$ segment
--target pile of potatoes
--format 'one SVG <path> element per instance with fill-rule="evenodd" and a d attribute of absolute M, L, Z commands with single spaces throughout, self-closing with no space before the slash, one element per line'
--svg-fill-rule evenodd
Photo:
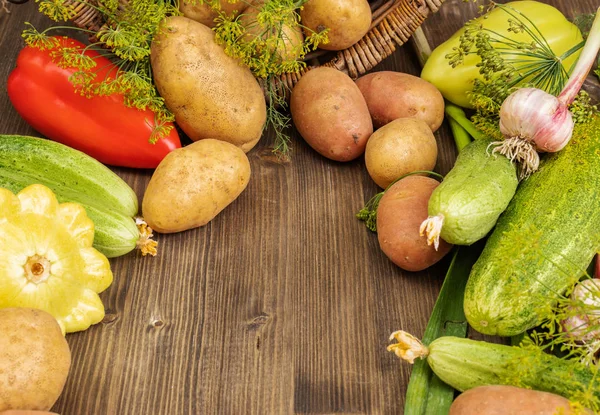
<path fill-rule="evenodd" d="M 150 227 L 160 233 L 180 232 L 207 224 L 236 199 L 247 187 L 251 174 L 247 153 L 256 145 L 262 135 L 267 113 L 263 92 L 250 70 L 226 54 L 222 45 L 217 44 L 212 29 L 216 15 L 208 5 L 192 5 L 182 1 L 180 5 L 183 16 L 169 17 L 162 22 L 151 48 L 151 63 L 156 86 L 179 126 L 194 143 L 171 152 L 156 169 L 143 197 L 142 213 Z M 378 186 L 386 188 L 401 176 L 417 171 L 431 171 L 437 163 L 437 145 L 433 134 L 441 125 L 444 115 L 444 102 L 441 94 L 434 86 L 415 76 L 394 72 L 375 72 L 354 80 L 336 69 L 321 67 L 305 73 L 291 93 L 290 110 L 296 128 L 311 147 L 324 157 L 341 162 L 354 160 L 363 155 L 368 173 Z M 427 200 L 438 182 L 423 176 L 410 176 L 393 185 L 381 202 L 378 215 L 379 243 L 384 253 L 397 265 L 407 270 L 416 271 L 430 266 L 446 254 L 451 247 L 444 245 L 437 251 L 418 235 L 418 226 L 427 216 Z M 353 45 L 367 33 L 371 25 L 371 10 L 367 0 L 310 0 L 299 10 L 304 33 L 298 28 L 284 28 L 283 37 L 286 41 L 276 46 L 281 59 L 293 59 L 305 36 L 327 30 L 328 42 L 319 46 L 327 50 L 341 50 Z M 239 1 L 221 0 L 221 8 L 227 14 L 237 16 L 245 28 L 247 40 L 264 35 L 266 29 L 256 16 L 266 0 Z"/>
<path fill-rule="evenodd" d="M 251 175 L 249 161 L 246 155 L 258 142 L 263 132 L 267 114 L 265 98 L 259 83 L 248 68 L 226 54 L 222 45 L 217 44 L 213 30 L 217 15 L 208 4 L 200 5 L 182 1 L 179 6 L 183 16 L 169 17 L 162 22 L 151 44 L 151 63 L 155 84 L 166 105 L 173 114 L 178 125 L 194 143 L 172 152 L 163 160 L 155 171 L 145 192 L 142 204 L 142 213 L 149 226 L 159 233 L 179 232 L 205 225 L 236 199 L 247 187 Z M 371 10 L 367 0 L 309 0 L 300 11 L 304 33 L 300 27 L 283 27 L 282 40 L 276 47 L 281 60 L 296 59 L 305 35 L 327 30 L 329 41 L 320 47 L 329 50 L 345 49 L 355 43 L 367 33 L 371 24 Z M 254 37 L 265 36 L 268 30 L 257 16 L 265 0 L 241 1 L 220 0 L 221 9 L 226 15 L 238 16 L 246 31 L 244 39 L 251 41 Z M 354 139 L 363 150 L 372 128 L 362 129 L 371 122 L 365 105 L 357 115 L 362 117 Z M 341 158 L 350 159 L 355 157 L 356 149 L 347 149 L 340 145 L 336 150 Z M 350 79 L 347 84 L 349 94 L 361 95 Z"/>
<path fill-rule="evenodd" d="M 310 71 L 301 78 L 292 91 L 290 109 L 295 126 L 306 142 L 318 153 L 334 161 L 345 162 L 356 159 L 364 154 L 365 165 L 370 176 L 378 186 L 386 190 L 377 210 L 377 230 L 379 244 L 384 253 L 398 266 L 409 271 L 420 271 L 434 264 L 449 252 L 451 245 L 444 243 L 436 251 L 419 233 L 420 224 L 428 217 L 428 200 L 439 182 L 424 175 L 408 175 L 415 172 L 433 170 L 437 162 L 438 151 L 434 133 L 442 124 L 444 116 L 444 101 L 440 92 L 431 84 L 417 77 L 403 73 L 386 71 L 370 73 L 354 81 L 347 75 L 333 68 L 320 67 Z"/>

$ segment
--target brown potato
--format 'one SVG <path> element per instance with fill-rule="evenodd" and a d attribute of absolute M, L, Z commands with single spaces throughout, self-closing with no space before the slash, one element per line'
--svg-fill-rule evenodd
<path fill-rule="evenodd" d="M 418 77 L 404 73 L 388 71 L 382 71 L 368 74 L 357 79 L 356 83 L 366 100 L 375 128 L 379 128 L 392 121 L 399 118 L 417 118 L 425 121 L 434 133 L 441 125 L 444 118 L 444 100 L 437 88 L 430 83 Z"/>
<path fill-rule="evenodd" d="M 311 70 L 304 75 L 295 86 L 291 94 L 290 109 L 295 126 L 301 135 L 310 146 L 322 155 L 330 159 L 338 161 L 350 161 L 364 153 L 366 143 L 373 131 L 372 122 L 364 99 L 358 88 L 349 76 L 335 69 L 326 67 L 320 67 Z"/>
<path fill-rule="evenodd" d="M 213 31 L 201 24 L 185 17 L 176 16 L 164 19 L 151 45 L 151 62 L 155 83 L 168 108 L 174 113 L 177 123 L 190 138 L 195 141 L 207 138 L 217 139 L 229 142 L 248 152 L 260 139 L 266 119 L 266 105 L 263 92 L 251 71 L 232 58 L 226 55 L 222 47 L 216 44 Z"/>
<path fill-rule="evenodd" d="M 4 411 L 0 412 L 0 415 L 60 415 L 54 412 L 43 411 L 31 410 L 6 410 L 8 411 Z"/>
<path fill-rule="evenodd" d="M 304 36 L 300 26 L 292 27 L 284 23 L 281 27 L 281 41 L 276 45 L 277 54 L 281 60 L 295 60 L 299 57 L 300 47 L 304 40 Z M 240 23 L 245 27 L 247 33 L 245 37 L 246 41 L 250 42 L 256 38 L 262 36 L 269 37 L 272 35 L 266 33 L 266 28 L 257 21 L 257 17 L 265 0 L 254 0 L 239 18 Z M 275 33 L 271 34 L 277 36 L 280 27 L 278 26 L 270 29 Z M 275 46 L 271 49 L 275 50 Z"/>
<path fill-rule="evenodd" d="M 62 392 L 68 375 L 71 363 L 71 356 L 69 347 L 55 318 L 45 311 L 27 308 L 6 308 L 0 310 L 0 411 L 13 409 L 48 410 L 52 407 Z"/>
<path fill-rule="evenodd" d="M 171 152 L 161 162 L 153 174 L 143 197 L 142 210 L 144 218 L 150 227 L 160 233 L 169 233 L 178 232 L 206 225 L 241 194 L 248 184 L 251 175 L 249 160 L 243 151 L 230 143 L 212 139 L 205 139 Z"/>
<path fill-rule="evenodd" d="M 179 7 L 184 16 L 212 28 L 217 24 L 214 21 L 217 15 L 208 4 L 195 4 L 187 3 L 183 0 L 180 0 L 180 5 Z M 231 3 L 227 0 L 220 0 L 221 10 L 227 15 L 237 15 L 245 10 L 247 6 L 246 0 L 241 0 Z"/>
<path fill-rule="evenodd" d="M 328 36 L 329 42 L 325 44 L 319 44 L 319 48 L 327 50 L 342 50 L 351 46 L 360 40 L 368 31 L 370 27 L 372 16 L 370 7 L 367 0 L 309 0 L 300 11 L 301 23 L 309 29 L 305 33 L 307 37 L 313 32 L 320 32 L 329 28 Z"/>
<path fill-rule="evenodd" d="M 377 211 L 377 234 L 380 247 L 385 254 L 394 264 L 407 271 L 420 271 L 431 266 L 440 260 L 451 250 L 452 246 L 441 239 L 437 252 L 434 247 L 428 245 L 425 237 L 421 237 L 419 233 L 420 224 L 428 217 L 428 201 L 434 189 L 439 185 L 438 181 L 427 177 L 414 175 L 403 178 L 390 187 L 384 194 L 380 201 Z"/>
<path fill-rule="evenodd" d="M 418 119 L 402 118 L 391 122 L 373 133 L 367 143 L 365 153 L 365 162 L 369 175 L 380 187 L 385 188 L 395 180 L 405 174 L 420 170 L 430 171 L 435 167 L 437 160 L 437 145 L 434 135 L 425 122 Z"/>
<path fill-rule="evenodd" d="M 465 391 L 457 397 L 450 408 L 449 415 L 552 415 L 560 414 L 565 415 L 579 413 L 571 410 L 568 399 L 555 394 L 520 388 L 512 386 L 493 385 L 491 386 L 481 386 Z M 591 410 L 587 413 L 592 414 Z"/>

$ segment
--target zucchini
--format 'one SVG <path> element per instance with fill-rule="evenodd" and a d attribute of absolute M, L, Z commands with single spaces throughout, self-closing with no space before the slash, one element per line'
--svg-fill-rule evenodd
<path fill-rule="evenodd" d="M 448 243 L 458 245 L 469 245 L 483 238 L 492 229 L 501 213 L 506 209 L 518 186 L 517 170 L 514 164 L 507 158 L 503 156 L 490 155 L 487 150 L 493 139 L 481 138 L 470 143 L 459 153 L 455 165 L 431 195 L 428 206 L 429 217 L 421 226 L 421 232 L 427 235 L 428 243 L 438 245 L 440 237 Z"/>
<path fill-rule="evenodd" d="M 426 346 L 413 336 L 403 331 L 397 331 L 391 335 L 399 343 L 388 346 L 388 350 L 395 352 L 398 357 L 411 363 L 418 358 L 426 358 L 431 370 L 444 382 L 461 392 L 480 386 L 489 385 L 509 385 L 549 392 L 575 400 L 586 400 L 581 403 L 591 408 L 600 405 L 600 374 L 597 366 L 588 367 L 577 360 L 560 358 L 547 353 L 535 346 L 518 347 L 450 336 L 439 337 Z"/>
<path fill-rule="evenodd" d="M 29 185 L 36 183 L 45 185 L 55 193 L 60 203 L 73 202 L 80 204 L 84 207 L 95 228 L 94 247 L 108 257 L 122 256 L 134 249 L 140 236 L 140 232 L 137 227 L 134 218 L 138 211 L 137 195 L 121 178 L 101 163 L 81 152 L 56 142 L 40 138 L 12 135 L 0 135 L 0 187 L 6 188 L 15 194 Z"/>
<path fill-rule="evenodd" d="M 396 353 L 399 357 L 412 363 L 418 358 L 425 358 L 434 373 L 446 383 L 461 392 L 483 385 L 509 385 L 528 388 L 553 393 L 571 399 L 580 401 L 585 406 L 592 408 L 600 406 L 600 374 L 597 366 L 588 367 L 576 360 L 560 358 L 544 352 L 536 346 L 519 347 L 497 344 L 451 336 L 439 337 L 427 346 L 411 335 L 402 331 L 392 333 L 392 337 L 399 343 L 388 346 L 388 350 Z"/>
<path fill-rule="evenodd" d="M 558 298 L 584 274 L 594 255 L 600 248 L 600 209 L 598 205 L 600 194 L 600 117 L 596 117 L 593 121 L 575 128 L 571 142 L 560 152 L 549 155 L 543 162 L 539 170 L 523 182 L 487 242 L 482 254 L 472 269 L 465 291 L 464 307 L 467 320 L 477 330 L 486 334 L 506 336 L 514 336 L 540 324 L 548 315 Z"/>

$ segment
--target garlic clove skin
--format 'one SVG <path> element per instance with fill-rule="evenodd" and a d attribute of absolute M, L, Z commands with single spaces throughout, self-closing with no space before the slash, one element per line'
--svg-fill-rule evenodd
<path fill-rule="evenodd" d="M 555 152 L 561 150 L 570 140 L 574 123 L 567 107 L 551 94 L 536 88 L 521 88 L 507 97 L 500 108 L 500 129 L 503 135 L 508 138 L 517 137 L 532 143 L 537 151 L 544 152 Z"/>
<path fill-rule="evenodd" d="M 588 343 L 600 338 L 600 331 L 596 330 L 589 330 L 590 321 L 586 315 L 574 315 L 568 317 L 561 321 L 562 330 L 566 333 L 568 337 L 580 343 Z"/>
<path fill-rule="evenodd" d="M 594 318 L 600 320 L 600 279 L 586 279 L 578 284 L 572 292 L 571 298 L 577 301 L 582 301 L 584 305 L 590 309 L 589 316 Z"/>
<path fill-rule="evenodd" d="M 551 121 L 537 131 L 538 133 L 534 140 L 536 148 L 539 152 L 557 152 L 563 149 L 570 140 L 573 132 L 574 122 L 571 114 L 567 107 L 564 104 L 560 103 L 554 114 Z"/>
<path fill-rule="evenodd" d="M 563 330 L 573 339 L 583 343 L 588 343 L 600 340 L 600 279 L 589 279 L 581 282 L 576 286 L 571 295 L 571 300 L 573 300 L 573 305 L 569 307 L 568 312 L 569 317 L 565 318 L 561 323 Z"/>

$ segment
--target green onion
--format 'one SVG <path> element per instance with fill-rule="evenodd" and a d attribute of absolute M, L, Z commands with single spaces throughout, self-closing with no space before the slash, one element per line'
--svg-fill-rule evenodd
<path fill-rule="evenodd" d="M 423 337 L 422 342 L 427 345 L 437 338 L 443 336 L 450 336 L 465 337 L 468 327 L 463 308 L 464 289 L 471 269 L 478 257 L 483 247 L 482 242 L 469 246 L 456 247 L 453 257 Z M 454 397 L 454 389 L 441 381 L 431 370 L 425 359 L 418 359 L 414 364 L 408 386 L 405 404 L 405 415 L 442 414 L 447 414 Z"/>

